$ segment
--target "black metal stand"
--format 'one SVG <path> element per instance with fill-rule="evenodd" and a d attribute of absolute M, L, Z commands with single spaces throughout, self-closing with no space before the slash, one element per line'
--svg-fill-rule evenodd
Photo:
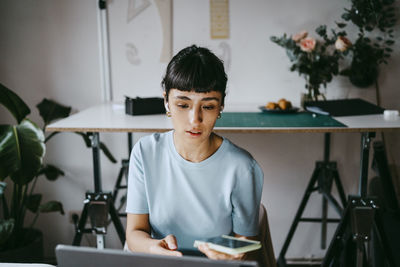
<path fill-rule="evenodd" d="M 121 167 L 115 184 L 114 186 L 113 195 L 113 200 L 114 206 L 118 196 L 118 194 L 120 190 L 126 190 L 127 188 L 128 179 L 129 163 L 129 159 L 130 153 L 132 150 L 133 145 L 132 144 L 132 133 L 128 133 L 128 159 L 122 159 L 121 163 Z M 126 213 L 124 212 L 120 212 L 120 210 L 126 202 L 126 192 L 125 195 L 121 197 L 119 207 L 117 210 L 120 217 L 126 217 Z M 122 181 L 124 177 L 125 179 L 125 185 L 122 184 Z"/>
<path fill-rule="evenodd" d="M 369 267 L 373 261 L 368 258 L 366 245 L 373 235 L 378 240 L 375 243 L 379 245 L 384 255 L 385 262 L 384 266 L 392 267 L 396 267 L 390 248 L 383 232 L 382 225 L 375 215 L 379 208 L 376 203 L 375 199 L 367 196 L 368 169 L 370 144 L 372 138 L 375 137 L 375 133 L 362 133 L 361 168 L 359 186 L 359 195 L 350 197 L 348 206 L 347 206 L 343 217 L 335 233 L 321 266 L 326 267 L 334 267 L 338 266 L 343 267 Z M 379 160 L 377 157 L 375 160 Z"/>
<path fill-rule="evenodd" d="M 113 202 L 113 198 L 111 192 L 102 192 L 100 166 L 100 145 L 99 132 L 91 133 L 92 145 L 94 180 L 94 192 L 87 192 L 83 210 L 79 222 L 76 226 L 76 232 L 73 241 L 73 245 L 76 246 L 80 245 L 83 233 L 92 233 L 97 235 L 97 248 L 104 248 L 104 236 L 106 233 L 108 214 L 110 215 L 115 227 L 122 245 L 125 243 L 125 234 L 123 226 L 119 218 Z M 88 216 L 89 215 L 92 228 L 85 228 Z"/>
<path fill-rule="evenodd" d="M 324 140 L 324 161 L 318 161 L 312 175 L 295 216 L 278 258 L 278 266 L 282 267 L 286 266 L 285 255 L 299 222 L 305 222 L 320 223 L 322 224 L 321 231 L 321 248 L 325 249 L 326 245 L 327 223 L 336 223 L 340 222 L 340 219 L 333 219 L 327 218 L 328 202 L 332 205 L 339 215 L 342 216 L 343 210 L 346 205 L 346 197 L 338 174 L 336 162 L 329 161 L 330 147 L 330 133 L 325 133 Z M 304 211 L 311 194 L 317 190 L 322 196 L 322 214 L 321 218 L 301 218 Z M 331 193 L 333 181 L 335 183 L 342 205 L 338 203 Z"/>
<path fill-rule="evenodd" d="M 375 199 L 371 198 L 363 198 L 359 196 L 349 196 L 349 203 L 345 211 L 341 222 L 338 226 L 334 235 L 334 237 L 323 260 L 322 266 L 358 267 L 369 266 L 367 263 L 366 244 L 370 239 L 370 235 L 373 225 L 375 213 L 378 207 L 376 205 Z"/>

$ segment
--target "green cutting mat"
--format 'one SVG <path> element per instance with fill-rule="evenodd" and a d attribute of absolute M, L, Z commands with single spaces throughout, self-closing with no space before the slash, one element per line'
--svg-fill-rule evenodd
<path fill-rule="evenodd" d="M 215 127 L 348 127 L 329 116 L 319 115 L 313 117 L 311 113 L 305 112 L 292 113 L 280 114 L 272 113 L 238 112 L 223 112 L 221 118 L 217 120 Z"/>

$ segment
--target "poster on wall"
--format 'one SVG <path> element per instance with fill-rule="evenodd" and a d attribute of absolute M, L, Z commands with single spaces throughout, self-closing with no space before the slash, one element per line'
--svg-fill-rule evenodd
<path fill-rule="evenodd" d="M 159 13 L 162 27 L 163 41 L 163 43 L 160 58 L 160 62 L 167 63 L 169 62 L 172 57 L 172 0 L 155 0 Z"/>
<path fill-rule="evenodd" d="M 210 0 L 210 29 L 211 39 L 228 39 L 229 37 L 229 0 Z"/>

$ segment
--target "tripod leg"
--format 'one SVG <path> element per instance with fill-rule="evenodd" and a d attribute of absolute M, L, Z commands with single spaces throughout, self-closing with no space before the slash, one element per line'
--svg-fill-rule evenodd
<path fill-rule="evenodd" d="M 324 267 L 335 266 L 339 266 L 338 260 L 337 258 L 339 254 L 343 251 L 343 244 L 346 243 L 345 239 L 348 234 L 346 236 L 346 231 L 350 228 L 346 226 L 349 222 L 349 208 L 347 208 L 344 213 L 341 221 L 338 226 L 336 230 L 333 238 L 329 246 L 322 263 L 321 266 Z"/>
<path fill-rule="evenodd" d="M 322 198 L 322 211 L 321 234 L 321 243 L 320 245 L 321 249 L 325 249 L 326 247 L 327 226 L 327 211 L 328 207 L 327 204 L 328 204 L 327 200 L 323 195 Z"/>
<path fill-rule="evenodd" d="M 88 203 L 85 203 L 84 206 L 79 222 L 73 241 L 72 245 L 75 246 L 79 246 L 82 238 L 83 233 L 87 219 L 88 213 Z"/>
<path fill-rule="evenodd" d="M 326 192 L 322 193 L 324 198 L 326 198 L 333 206 L 339 215 L 340 216 L 342 216 L 342 212 L 343 212 L 342 208 L 336 200 L 330 193 L 324 193 Z"/>
<path fill-rule="evenodd" d="M 346 196 L 344 192 L 343 186 L 340 179 L 337 169 L 333 171 L 333 175 L 337 190 L 338 190 L 339 196 L 342 203 L 342 204 L 343 209 L 347 205 Z"/>
<path fill-rule="evenodd" d="M 301 203 L 293 221 L 283 246 L 279 255 L 278 261 L 278 265 L 281 267 L 286 266 L 286 262 L 284 258 L 290 243 L 296 229 L 301 217 L 306 205 L 313 190 L 313 188 L 318 178 L 320 172 L 320 168 L 318 166 L 314 171 L 302 199 Z"/>
<path fill-rule="evenodd" d="M 117 196 L 121 182 L 122 179 L 124 175 L 124 169 L 123 165 L 120 169 L 116 183 L 114 187 L 113 196 L 112 194 L 113 198 L 113 202 L 115 205 L 115 202 L 117 198 Z"/>
<path fill-rule="evenodd" d="M 356 266 L 359 267 L 363 267 L 364 253 L 364 244 L 362 243 L 357 246 L 357 259 L 356 263 L 357 262 Z"/>
<path fill-rule="evenodd" d="M 119 218 L 116 210 L 113 204 L 111 202 L 109 206 L 109 211 L 110 215 L 115 227 L 122 245 L 124 245 L 125 241 L 125 232 L 122 224 Z"/>

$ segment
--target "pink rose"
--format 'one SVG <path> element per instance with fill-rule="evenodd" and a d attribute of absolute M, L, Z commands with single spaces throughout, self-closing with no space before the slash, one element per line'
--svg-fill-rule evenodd
<path fill-rule="evenodd" d="M 296 42 L 298 42 L 307 37 L 308 33 L 307 31 L 302 31 L 292 36 L 292 40 Z"/>
<path fill-rule="evenodd" d="M 310 52 L 314 50 L 316 45 L 316 41 L 315 39 L 311 37 L 309 37 L 302 39 L 300 42 L 300 49 L 305 52 Z"/>
<path fill-rule="evenodd" d="M 347 38 L 343 36 L 339 36 L 335 43 L 335 45 L 336 49 L 342 52 L 346 51 L 352 44 Z"/>

